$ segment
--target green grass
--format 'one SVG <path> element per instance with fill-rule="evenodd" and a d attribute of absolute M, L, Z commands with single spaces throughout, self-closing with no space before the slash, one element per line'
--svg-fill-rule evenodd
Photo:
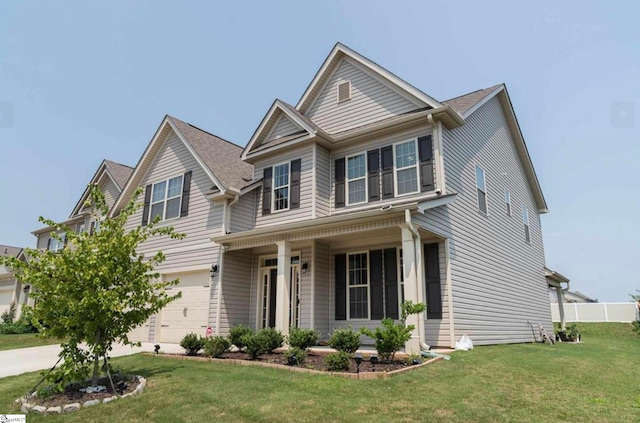
<path fill-rule="evenodd" d="M 56 344 L 60 344 L 60 341 L 55 339 L 46 339 L 36 334 L 0 334 L 0 351 L 22 348 Z"/>
<path fill-rule="evenodd" d="M 580 324 L 584 343 L 579 345 L 565 344 L 550 345 L 531 344 L 478 347 L 472 351 L 455 353 L 451 361 L 438 363 L 388 380 L 359 381 L 327 376 L 318 376 L 273 369 L 176 360 L 137 355 L 115 360 L 116 365 L 149 378 L 149 386 L 142 395 L 83 410 L 71 415 L 57 416 L 29 416 L 29 422 L 111 422 L 176 422 L 227 421 L 240 422 L 303 421 L 430 422 L 591 422 L 623 422 L 640 421 L 640 338 L 633 334 L 629 324 Z M 14 412 L 16 405 L 12 402 L 38 380 L 37 374 L 0 379 L 0 412 Z"/>

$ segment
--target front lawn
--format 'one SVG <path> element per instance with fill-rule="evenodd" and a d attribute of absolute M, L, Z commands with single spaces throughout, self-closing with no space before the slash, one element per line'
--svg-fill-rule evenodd
<path fill-rule="evenodd" d="M 22 348 L 56 344 L 60 344 L 60 341 L 55 339 L 46 339 L 36 334 L 31 333 L 29 334 L 0 334 L 0 351 Z"/>
<path fill-rule="evenodd" d="M 472 351 L 455 353 L 451 361 L 441 362 L 390 379 L 362 381 L 249 366 L 237 366 L 136 355 L 113 360 L 116 365 L 149 378 L 149 385 L 141 396 L 119 400 L 113 404 L 101 405 L 63 416 L 47 416 L 29 415 L 29 422 L 110 422 L 170 422 L 231 421 L 235 422 L 308 421 L 328 422 L 343 421 L 389 422 L 394 421 L 450 422 L 503 421 L 531 422 L 554 421 L 590 421 L 607 422 L 640 421 L 640 368 L 638 364 L 640 337 L 633 335 L 629 324 L 579 324 L 585 342 L 579 345 L 559 344 L 555 346 L 532 344 L 478 347 Z M 38 373 L 0 379 L 0 412 L 15 412 L 14 400 L 38 381 Z"/>

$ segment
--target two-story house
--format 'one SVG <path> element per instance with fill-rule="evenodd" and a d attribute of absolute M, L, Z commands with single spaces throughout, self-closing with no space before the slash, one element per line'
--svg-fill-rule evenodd
<path fill-rule="evenodd" d="M 0 265 L 0 315 L 10 309 L 14 303 L 16 312 L 15 318 L 20 317 L 22 306 L 26 304 L 33 305 L 29 298 L 29 293 L 30 289 L 29 285 L 24 285 L 16 277 L 12 269 Z M 5 245 L 0 245 L 0 257 L 15 257 L 26 262 L 27 258 L 23 248 Z"/>

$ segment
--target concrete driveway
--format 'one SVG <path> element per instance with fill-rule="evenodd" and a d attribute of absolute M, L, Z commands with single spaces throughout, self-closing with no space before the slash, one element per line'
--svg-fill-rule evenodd
<path fill-rule="evenodd" d="M 0 351 L 0 378 L 19 374 L 51 368 L 58 360 L 58 355 L 61 350 L 59 345 L 50 345 L 46 346 L 34 347 L 16 349 L 12 350 Z M 109 356 L 114 357 L 129 355 L 144 352 L 153 352 L 155 343 L 142 343 L 142 347 L 135 347 L 119 345 L 115 345 Z M 183 353 L 184 349 L 177 344 L 169 344 L 161 343 L 161 351 L 168 353 Z"/>

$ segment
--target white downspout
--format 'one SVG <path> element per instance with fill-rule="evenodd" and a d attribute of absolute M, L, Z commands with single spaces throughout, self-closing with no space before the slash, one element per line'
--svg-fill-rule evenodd
<path fill-rule="evenodd" d="M 418 296 L 421 300 L 424 299 L 423 286 L 423 273 L 420 250 L 421 246 L 420 235 L 412 222 L 410 210 L 406 209 L 405 212 L 405 223 L 413 238 L 414 244 L 414 261 L 416 268 L 416 279 Z M 418 318 L 418 333 L 421 350 L 427 351 L 430 350 L 430 346 L 425 343 L 424 316 Z"/>

